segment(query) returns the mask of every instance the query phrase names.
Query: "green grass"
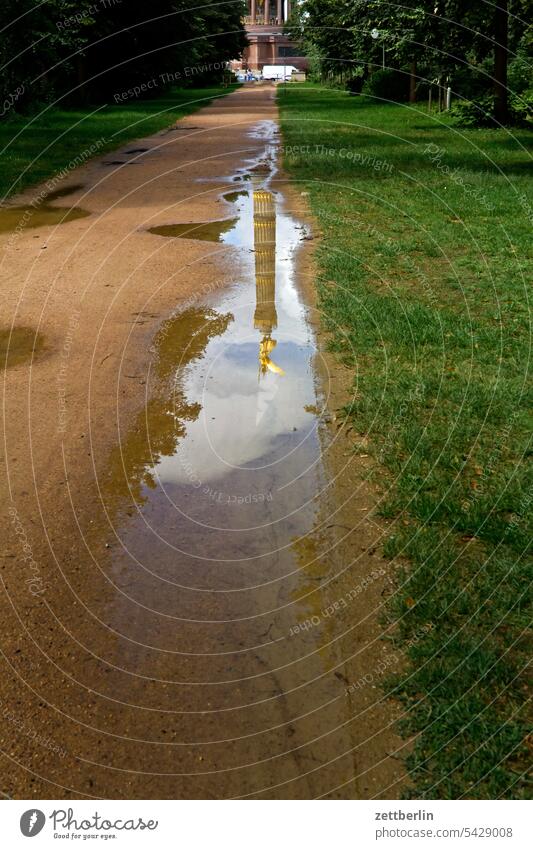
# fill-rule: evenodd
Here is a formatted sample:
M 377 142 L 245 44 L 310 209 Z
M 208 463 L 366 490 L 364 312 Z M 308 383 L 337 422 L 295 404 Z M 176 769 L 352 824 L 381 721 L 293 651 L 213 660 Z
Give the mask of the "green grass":
M 234 89 L 221 87 L 186 89 L 174 88 L 158 98 L 149 100 L 132 100 L 124 104 L 78 109 L 43 108 L 42 113 L 27 117 L 14 114 L 0 122 L 0 196 L 6 198 L 28 186 L 53 177 L 65 169 L 72 170 L 77 161 L 87 162 L 90 146 L 102 141 L 94 155 L 116 148 L 131 140 L 152 134 L 170 125 L 178 119 L 203 107 L 213 99 Z
M 527 691 L 524 668 L 528 655 L 533 489 L 531 450 L 530 310 L 533 204 L 530 154 L 533 138 L 529 131 L 461 130 L 447 116 L 401 105 L 379 105 L 367 99 L 307 84 L 279 90 L 286 168 L 306 192 L 320 231 L 318 295 L 332 350 L 354 370 L 353 392 L 344 411 L 358 435 L 353 450 L 375 454 L 373 476 L 383 491 L 382 514 L 392 520 L 384 554 L 402 565 L 388 614 L 408 660 L 406 670 L 388 683 L 403 706 L 402 734 L 416 738 L 408 763 L 410 778 L 406 794 L 415 798 L 521 798 L 529 794 L 526 780 Z M 431 162 L 429 144 L 443 149 L 440 159 Z M 360 154 L 359 161 L 339 155 L 342 149 Z

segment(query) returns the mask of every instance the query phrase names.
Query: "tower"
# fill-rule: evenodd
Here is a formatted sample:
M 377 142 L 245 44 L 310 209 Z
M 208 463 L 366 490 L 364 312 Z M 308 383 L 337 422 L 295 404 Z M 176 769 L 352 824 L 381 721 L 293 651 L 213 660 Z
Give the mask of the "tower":
M 283 370 L 270 360 L 270 355 L 276 345 L 276 341 L 271 337 L 272 332 L 277 326 L 277 316 L 275 302 L 275 264 L 276 242 L 276 216 L 274 200 L 272 193 L 264 190 L 253 191 L 253 215 L 255 262 L 256 296 L 256 307 L 254 315 L 254 328 L 260 332 L 262 336 L 260 343 L 259 359 L 260 365 L 260 376 L 269 371 L 279 374 L 283 374 Z
M 293 66 L 302 71 L 307 69 L 307 60 L 299 52 L 296 46 L 283 32 L 283 28 L 291 13 L 291 0 L 247 0 L 247 13 L 244 20 L 248 43 L 243 55 L 242 66 L 255 72 L 262 72 L 264 65 L 284 65 Z
M 248 14 L 245 23 L 271 25 L 269 24 L 281 25 L 290 18 L 291 8 L 291 0 L 248 0 Z

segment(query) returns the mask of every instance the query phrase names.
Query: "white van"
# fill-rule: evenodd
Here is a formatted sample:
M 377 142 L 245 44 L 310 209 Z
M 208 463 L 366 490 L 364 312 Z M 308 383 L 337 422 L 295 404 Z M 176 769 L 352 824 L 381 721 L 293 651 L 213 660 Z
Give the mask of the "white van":
M 262 70 L 262 74 L 263 80 L 270 80 L 285 81 L 290 80 L 293 72 L 297 72 L 299 70 L 291 65 L 285 65 L 281 64 L 279 65 L 265 65 Z

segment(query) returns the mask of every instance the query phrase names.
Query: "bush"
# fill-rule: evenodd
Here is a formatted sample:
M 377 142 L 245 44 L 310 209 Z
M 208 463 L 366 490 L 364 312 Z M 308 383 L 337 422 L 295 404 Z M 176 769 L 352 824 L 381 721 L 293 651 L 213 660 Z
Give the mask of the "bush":
M 493 62 L 489 59 L 477 64 L 470 63 L 466 66 L 457 68 L 453 71 L 450 82 L 453 92 L 458 94 L 467 101 L 476 102 L 487 96 L 491 95 L 492 90 Z
M 378 98 L 395 102 L 403 102 L 408 100 L 409 92 L 409 79 L 407 73 L 392 69 L 379 69 L 374 72 L 365 82 L 362 88 L 362 93 Z
M 511 114 L 514 120 L 518 124 L 531 126 L 533 119 L 533 88 L 529 88 L 528 90 L 524 91 L 519 95 L 511 95 L 510 100 L 510 104 Z
M 365 79 L 361 73 L 360 75 L 354 76 L 347 80 L 346 84 L 346 88 L 350 93 L 355 94 L 361 94 L 362 90 L 365 83 Z
M 494 95 L 486 95 L 474 100 L 464 100 L 456 102 L 452 107 L 451 114 L 458 119 L 459 126 L 470 127 L 493 127 L 498 125 L 494 117 Z M 511 122 L 516 125 L 531 126 L 533 119 L 533 88 L 518 95 L 509 94 L 509 110 Z
M 508 74 L 508 83 L 509 89 L 513 94 L 526 92 L 533 87 L 532 58 L 520 53 L 509 63 Z
M 494 97 L 491 95 L 485 95 L 473 100 L 462 100 L 455 102 L 452 106 L 450 111 L 452 115 L 458 119 L 458 123 L 464 127 L 473 127 L 494 126 Z

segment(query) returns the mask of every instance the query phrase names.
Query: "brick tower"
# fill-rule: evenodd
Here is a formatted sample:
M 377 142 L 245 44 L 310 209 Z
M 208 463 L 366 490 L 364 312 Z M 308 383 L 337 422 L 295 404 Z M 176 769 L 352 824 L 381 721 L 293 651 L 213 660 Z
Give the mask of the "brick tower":
M 248 0 L 248 13 L 245 17 L 245 27 L 249 44 L 243 55 L 242 67 L 260 73 L 265 65 L 291 65 L 303 71 L 307 70 L 307 59 L 300 54 L 295 44 L 283 34 L 284 23 L 289 19 L 291 11 L 291 0 Z

